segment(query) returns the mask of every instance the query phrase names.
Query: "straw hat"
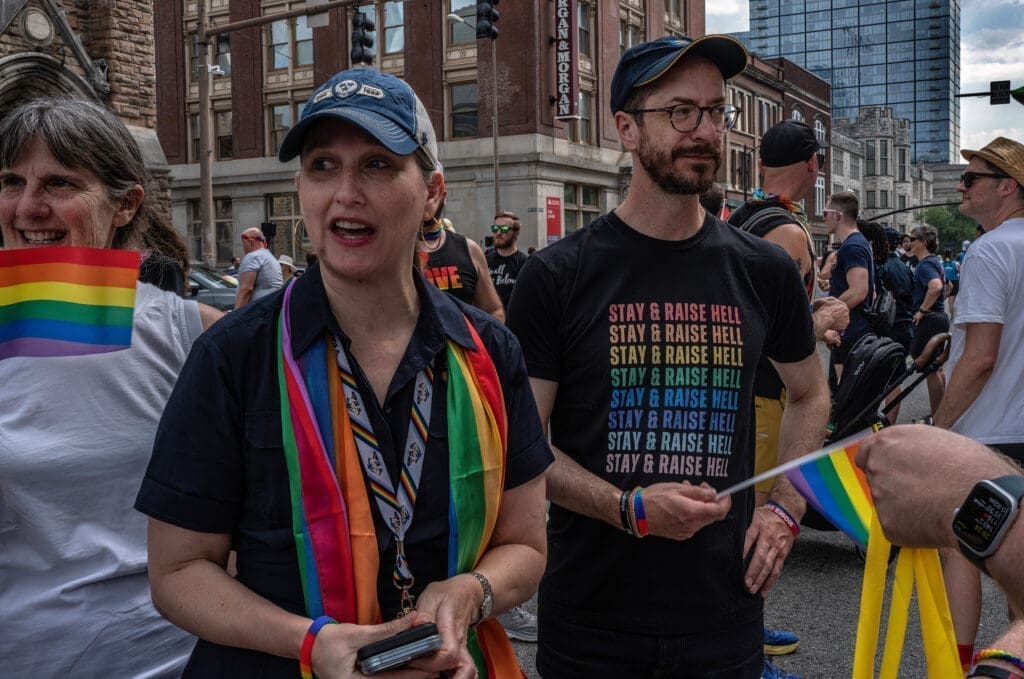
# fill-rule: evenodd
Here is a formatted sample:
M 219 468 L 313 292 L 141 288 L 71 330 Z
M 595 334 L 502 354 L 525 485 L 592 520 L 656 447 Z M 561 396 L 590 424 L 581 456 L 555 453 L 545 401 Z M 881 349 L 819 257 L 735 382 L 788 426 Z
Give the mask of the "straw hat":
M 973 157 L 977 156 L 998 168 L 1014 179 L 1020 186 L 1024 188 L 1024 146 L 1020 143 L 1004 137 L 998 137 L 980 150 L 962 150 L 961 155 L 969 162 Z
M 294 270 L 296 269 L 293 260 L 290 256 L 286 255 L 281 255 L 278 260 L 280 265 L 289 267 Z

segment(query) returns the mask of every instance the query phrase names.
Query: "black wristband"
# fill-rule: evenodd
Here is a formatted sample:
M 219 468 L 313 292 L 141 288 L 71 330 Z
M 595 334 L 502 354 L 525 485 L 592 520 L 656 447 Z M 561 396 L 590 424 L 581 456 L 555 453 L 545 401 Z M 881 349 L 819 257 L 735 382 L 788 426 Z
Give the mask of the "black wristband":
M 629 515 L 631 490 L 625 490 L 620 496 L 620 518 L 623 530 L 632 537 L 634 533 Z
M 967 675 L 968 679 L 972 677 L 985 677 L 993 679 L 1019 679 L 1022 675 L 1018 672 L 987 664 L 980 664 L 972 666 Z

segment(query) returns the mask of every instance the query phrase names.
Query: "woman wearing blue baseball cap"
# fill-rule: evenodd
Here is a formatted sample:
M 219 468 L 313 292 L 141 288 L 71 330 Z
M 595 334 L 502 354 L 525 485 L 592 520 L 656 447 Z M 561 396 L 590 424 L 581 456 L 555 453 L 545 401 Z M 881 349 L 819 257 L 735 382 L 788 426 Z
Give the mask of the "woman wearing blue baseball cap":
M 545 564 L 544 471 L 553 459 L 541 429 L 518 342 L 498 321 L 429 285 L 413 262 L 420 225 L 435 213 L 443 193 L 434 132 L 423 105 L 405 82 L 369 68 L 339 72 L 313 94 L 280 148 L 282 162 L 300 157 L 295 179 L 304 222 L 319 262 L 288 287 L 238 312 L 195 348 L 164 414 L 137 507 L 150 516 L 150 570 L 154 600 L 166 617 L 200 637 L 185 676 L 361 677 L 356 650 L 425 622 L 437 623 L 442 649 L 386 676 L 415 678 L 447 671 L 452 677 L 514 676 L 519 670 L 508 639 L 492 615 L 526 600 L 536 588 Z M 237 576 L 228 575 L 229 552 L 237 552 Z

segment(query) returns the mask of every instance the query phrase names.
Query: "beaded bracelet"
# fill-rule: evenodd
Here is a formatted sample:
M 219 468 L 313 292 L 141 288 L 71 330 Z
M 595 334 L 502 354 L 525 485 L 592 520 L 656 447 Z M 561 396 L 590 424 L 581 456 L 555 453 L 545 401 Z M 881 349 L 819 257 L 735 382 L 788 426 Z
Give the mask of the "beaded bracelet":
M 638 487 L 634 490 L 633 497 L 633 512 L 636 528 L 637 537 L 641 538 L 646 537 L 649 533 L 647 525 L 645 510 L 642 497 L 642 488 Z
M 315 619 L 310 626 L 302 642 L 300 653 L 300 674 L 303 679 L 312 679 L 314 675 L 312 669 L 312 652 L 314 643 L 317 635 L 324 626 L 328 624 L 337 624 L 337 620 L 325 615 Z
M 631 523 L 629 516 L 630 508 L 630 496 L 632 491 L 626 490 L 621 493 L 620 498 L 620 518 L 623 530 L 629 535 L 631 536 L 635 535 Z
M 986 660 L 999 660 L 1013 665 L 1020 669 L 1024 670 L 1024 661 L 1020 657 L 1006 651 L 991 648 L 984 649 L 976 653 L 971 664 L 977 664 L 981 661 Z
M 773 501 L 769 501 L 764 506 L 764 508 L 773 513 L 783 520 L 786 524 L 795 538 L 799 535 L 800 529 L 798 524 L 785 508 Z

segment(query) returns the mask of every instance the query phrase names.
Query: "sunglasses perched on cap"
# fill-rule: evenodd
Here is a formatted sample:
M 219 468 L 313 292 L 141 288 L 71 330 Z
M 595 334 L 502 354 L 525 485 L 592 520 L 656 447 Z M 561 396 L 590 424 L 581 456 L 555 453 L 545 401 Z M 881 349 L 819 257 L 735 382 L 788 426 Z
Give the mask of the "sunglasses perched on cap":
M 624 112 L 633 115 L 643 113 L 668 113 L 670 125 L 678 132 L 684 133 L 698 129 L 706 113 L 713 127 L 719 132 L 729 131 L 735 126 L 741 109 L 730 105 L 719 105 L 711 107 L 702 107 L 690 104 L 677 104 L 672 106 L 653 108 L 624 110 Z
M 496 234 L 500 232 L 503 233 L 507 233 L 515 228 L 510 225 L 504 225 L 494 224 L 491 228 L 492 233 Z
M 1009 175 L 1004 174 L 979 172 L 968 171 L 963 173 L 960 177 L 960 181 L 966 188 L 970 188 L 978 178 L 1010 178 Z

